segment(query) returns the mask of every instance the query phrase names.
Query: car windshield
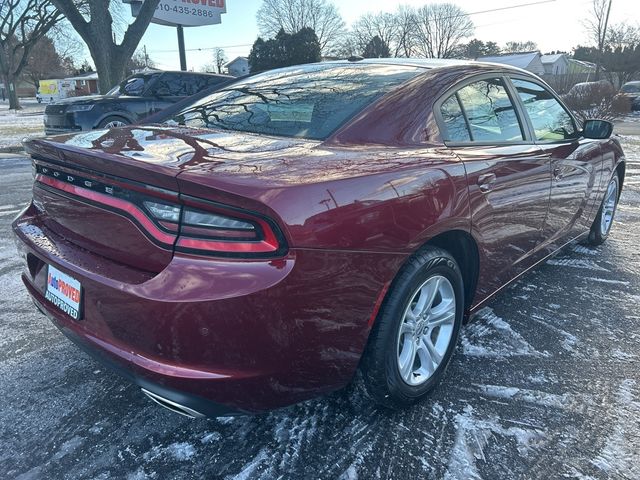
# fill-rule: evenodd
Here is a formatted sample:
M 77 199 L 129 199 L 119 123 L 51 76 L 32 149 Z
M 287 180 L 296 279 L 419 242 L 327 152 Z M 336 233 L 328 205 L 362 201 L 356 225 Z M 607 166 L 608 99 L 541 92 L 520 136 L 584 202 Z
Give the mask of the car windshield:
M 172 119 L 175 123 L 200 128 L 217 128 L 270 135 L 318 139 L 325 139 L 334 131 L 382 95 L 423 71 L 417 67 L 390 65 L 360 64 L 333 64 L 295 67 L 261 74 L 235 83 L 202 99 L 178 112 Z
M 110 90 L 107 95 L 117 96 L 121 95 L 134 96 L 141 96 L 146 91 L 149 84 L 156 75 L 152 74 L 146 75 L 136 75 L 128 78 L 118 85 Z
M 627 84 L 622 87 L 622 92 L 627 93 L 640 93 L 640 85 L 632 84 Z

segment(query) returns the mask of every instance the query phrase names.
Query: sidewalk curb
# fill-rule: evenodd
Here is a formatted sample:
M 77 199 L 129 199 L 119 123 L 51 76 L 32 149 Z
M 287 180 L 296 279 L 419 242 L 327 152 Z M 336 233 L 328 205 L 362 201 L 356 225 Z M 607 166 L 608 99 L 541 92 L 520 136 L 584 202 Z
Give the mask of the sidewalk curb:
M 9 147 L 1 147 L 0 150 L 0 155 L 7 154 L 19 154 L 23 156 L 26 156 L 26 152 L 25 152 L 23 147 L 21 146 L 13 146 Z

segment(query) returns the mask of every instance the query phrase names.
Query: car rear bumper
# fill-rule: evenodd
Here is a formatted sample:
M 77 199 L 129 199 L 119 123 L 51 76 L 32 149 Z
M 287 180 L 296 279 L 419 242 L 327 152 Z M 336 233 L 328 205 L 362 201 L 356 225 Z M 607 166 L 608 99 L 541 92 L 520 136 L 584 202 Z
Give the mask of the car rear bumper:
M 285 258 L 272 261 L 229 261 L 176 255 L 161 273 L 152 273 L 136 270 L 79 248 L 52 232 L 39 219 L 35 207 L 31 206 L 13 223 L 18 249 L 25 262 L 23 280 L 35 302 L 66 335 L 149 391 L 208 415 L 220 415 L 236 411 L 255 413 L 292 404 L 342 387 L 349 382 L 358 364 L 375 314 L 388 282 L 404 259 L 404 255 L 303 250 L 293 251 Z M 47 265 L 52 265 L 81 282 L 83 290 L 83 319 L 77 322 L 44 299 Z

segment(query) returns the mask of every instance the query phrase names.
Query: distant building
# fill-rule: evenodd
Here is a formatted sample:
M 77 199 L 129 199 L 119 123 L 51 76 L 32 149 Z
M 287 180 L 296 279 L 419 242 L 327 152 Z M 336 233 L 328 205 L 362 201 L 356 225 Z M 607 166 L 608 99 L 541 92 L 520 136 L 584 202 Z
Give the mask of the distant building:
M 568 73 L 573 74 L 579 73 L 584 74 L 594 74 L 597 68 L 595 63 L 573 59 L 569 59 Z M 602 66 L 602 70 L 606 70 L 603 68 Z
M 547 75 L 564 75 L 569 73 L 569 60 L 566 54 L 554 54 L 550 55 L 541 55 L 541 61 L 544 67 L 545 73 Z
M 75 81 L 75 86 L 76 96 L 80 96 L 87 95 L 96 94 L 99 92 L 98 83 L 98 74 L 95 72 L 91 72 L 83 74 L 77 76 L 66 78 L 63 80 L 71 81 Z
M 535 52 L 513 53 L 500 55 L 480 57 L 476 61 L 505 64 L 527 70 L 538 75 L 545 75 L 545 69 L 542 63 L 540 52 L 536 51 Z
M 246 57 L 238 57 L 224 65 L 227 70 L 229 75 L 236 77 L 244 76 L 250 73 L 248 58 Z

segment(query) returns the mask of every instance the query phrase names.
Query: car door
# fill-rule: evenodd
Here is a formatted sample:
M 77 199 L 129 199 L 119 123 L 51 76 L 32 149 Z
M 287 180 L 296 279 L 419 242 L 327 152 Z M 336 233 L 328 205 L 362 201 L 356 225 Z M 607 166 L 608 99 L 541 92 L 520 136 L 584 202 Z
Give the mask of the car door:
M 552 178 L 549 208 L 543 231 L 543 244 L 548 253 L 587 230 L 594 215 L 595 192 L 599 187 L 600 181 L 602 157 L 600 141 L 582 138 L 575 121 L 568 111 L 549 89 L 540 83 L 528 78 L 511 77 L 511 81 L 526 114 L 526 119 L 529 123 L 543 157 L 548 160 Z
M 522 112 L 517 109 L 507 79 L 500 75 L 477 77 L 450 93 L 443 96 L 444 100 L 435 107 L 440 116 L 445 143 L 464 163 L 467 173 L 473 235 L 479 245 L 480 261 L 479 301 L 493 293 L 535 262 L 532 256 L 540 240 L 548 208 L 551 180 L 548 160 L 541 155 L 540 148 L 530 139 L 530 132 L 521 118 Z

